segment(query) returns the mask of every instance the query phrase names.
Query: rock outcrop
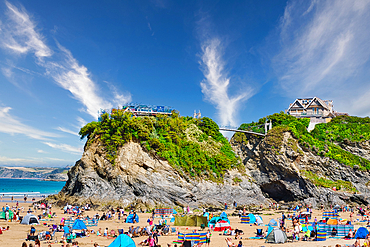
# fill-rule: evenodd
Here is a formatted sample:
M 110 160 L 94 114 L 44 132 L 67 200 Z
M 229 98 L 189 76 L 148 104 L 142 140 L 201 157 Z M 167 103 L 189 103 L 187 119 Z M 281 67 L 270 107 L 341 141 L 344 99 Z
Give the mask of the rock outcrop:
M 331 204 L 348 202 L 367 203 L 368 197 L 368 190 L 365 185 L 370 179 L 370 174 L 366 171 L 359 171 L 354 165 L 354 168 L 349 167 L 327 157 L 318 155 L 312 150 L 300 146 L 298 142 L 288 130 L 284 134 L 281 147 L 277 149 L 269 144 L 268 137 L 264 139 L 246 135 L 244 141 L 239 142 L 232 138 L 231 143 L 235 151 L 242 160 L 246 168 L 247 175 L 251 177 L 253 182 L 258 185 L 266 197 L 274 199 L 276 201 L 291 201 L 304 200 L 314 205 L 318 203 Z M 351 182 L 353 186 L 357 189 L 359 193 L 340 192 L 334 191 L 330 188 L 322 188 L 315 186 L 311 180 L 306 178 L 305 174 L 306 170 L 320 177 L 324 177 L 333 181 L 341 180 Z M 356 153 L 361 153 L 365 159 L 370 150 L 367 145 L 352 147 L 347 146 L 346 150 L 350 151 L 355 149 Z
M 225 175 L 224 183 L 216 183 L 211 181 L 190 179 L 186 176 L 180 174 L 166 161 L 151 156 L 143 150 L 140 144 L 133 142 L 126 143 L 119 151 L 114 165 L 107 161 L 103 146 L 99 141 L 95 141 L 86 148 L 81 160 L 77 161 L 75 165 L 68 174 L 69 179 L 60 193 L 48 199 L 57 200 L 62 202 L 77 203 L 81 204 L 86 203 L 103 206 L 108 204 L 125 206 L 134 204 L 145 207 L 157 205 L 184 205 L 196 206 L 200 205 L 215 206 L 236 201 L 242 204 L 257 204 L 267 201 L 257 184 L 251 182 L 249 178 L 234 170 L 230 171 Z

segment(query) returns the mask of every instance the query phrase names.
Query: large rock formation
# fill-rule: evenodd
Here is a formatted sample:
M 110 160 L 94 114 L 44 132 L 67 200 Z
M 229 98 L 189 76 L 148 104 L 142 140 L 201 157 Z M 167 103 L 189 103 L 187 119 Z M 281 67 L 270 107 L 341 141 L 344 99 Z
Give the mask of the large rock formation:
M 82 157 L 68 173 L 68 180 L 65 186 L 59 194 L 49 198 L 49 200 L 81 204 L 88 203 L 101 206 L 108 205 L 119 205 L 126 206 L 131 204 L 140 205 L 147 207 L 157 205 L 219 206 L 226 202 L 231 203 L 235 201 L 239 204 L 257 204 L 266 203 L 270 200 L 289 202 L 303 200 L 314 205 L 331 203 L 330 204 L 355 202 L 360 203 L 367 203 L 369 198 L 366 185 L 370 179 L 370 174 L 366 171 L 360 171 L 356 165 L 352 168 L 327 157 L 318 155 L 314 150 L 300 145 L 298 141 L 288 130 L 281 134 L 281 142 L 278 148 L 271 144 L 271 136 L 262 138 L 251 135 L 245 135 L 242 140 L 233 137 L 230 142 L 235 152 L 240 158 L 244 165 L 244 171 L 230 170 L 225 174 L 223 183 L 217 183 L 199 178 L 193 179 L 177 171 L 167 161 L 145 151 L 139 143 L 129 142 L 119 149 L 114 166 L 106 158 L 106 152 L 104 146 L 97 138 L 85 147 L 85 151 Z M 307 172 L 331 181 L 342 180 L 354 186 L 352 192 L 344 190 L 334 191 L 330 188 L 316 187 L 311 178 L 307 177 Z M 354 144 L 350 143 L 342 143 L 342 148 L 368 159 L 370 151 L 368 142 Z
M 141 145 L 133 142 L 126 143 L 119 151 L 114 165 L 107 161 L 103 145 L 99 141 L 95 141 L 85 149 L 84 155 L 68 173 L 69 179 L 60 193 L 49 200 L 57 199 L 62 202 L 77 203 L 81 204 L 86 203 L 103 206 L 109 204 L 126 206 L 132 204 L 147 206 L 160 205 L 188 205 L 192 206 L 201 205 L 219 205 L 236 201 L 242 204 L 258 204 L 266 200 L 258 186 L 250 181 L 249 177 L 245 176 L 234 170 L 228 172 L 225 176 L 224 183 L 217 183 L 201 179 L 195 180 L 180 174 L 165 161 L 151 156 L 142 149 Z
M 322 203 L 341 203 L 353 201 L 359 203 L 367 203 L 368 197 L 368 189 L 365 184 L 370 180 L 370 174 L 366 171 L 359 171 L 355 165 L 354 168 L 349 167 L 327 157 L 318 155 L 310 149 L 300 146 L 298 140 L 293 137 L 291 133 L 288 131 L 283 133 L 282 143 L 279 149 L 269 144 L 269 136 L 264 139 L 255 137 L 247 134 L 242 142 L 232 139 L 231 143 L 235 151 L 241 158 L 246 168 L 247 175 L 251 177 L 253 182 L 259 186 L 263 192 L 265 196 L 273 199 L 277 201 L 291 201 L 304 200 L 313 204 Z M 320 177 L 324 177 L 329 180 L 335 181 L 340 180 L 351 182 L 353 186 L 357 189 L 359 193 L 340 192 L 336 192 L 329 188 L 323 188 L 315 186 L 310 179 L 306 178 L 305 174 L 306 170 Z M 368 143 L 359 144 L 354 147 L 344 145 L 348 151 L 354 151 L 358 154 L 362 154 L 366 159 L 370 149 Z

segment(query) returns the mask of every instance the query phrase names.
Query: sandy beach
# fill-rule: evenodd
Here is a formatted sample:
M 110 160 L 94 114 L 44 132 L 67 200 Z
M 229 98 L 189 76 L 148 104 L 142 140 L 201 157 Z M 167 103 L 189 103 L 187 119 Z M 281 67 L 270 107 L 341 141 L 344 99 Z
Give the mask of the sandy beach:
M 18 222 L 7 222 L 4 220 L 0 220 L 0 227 L 10 226 L 10 231 L 4 231 L 0 238 L 0 246 L 20 247 L 25 240 L 30 229 L 29 225 L 22 225 Z M 261 228 L 265 230 L 267 226 L 252 226 L 248 224 L 241 224 L 238 216 L 229 216 L 231 227 L 240 229 L 244 231 L 242 238 L 243 246 L 276 246 L 276 244 L 266 244 L 264 240 L 247 239 L 254 236 L 257 228 Z M 140 219 L 140 223 L 134 224 L 124 223 L 117 220 L 100 221 L 97 227 L 88 227 L 95 230 L 108 228 L 110 230 L 124 229 L 126 231 L 131 225 L 140 226 L 147 226 L 147 219 L 152 215 L 148 213 L 138 213 Z M 342 246 L 353 244 L 355 240 L 333 239 L 327 239 L 325 242 L 303 241 L 281 244 L 281 246 L 334 246 L 339 243 Z M 108 246 L 113 240 L 106 237 L 98 236 L 93 234 L 88 237 L 80 238 L 76 239 L 80 246 L 93 246 L 94 243 L 97 243 L 101 246 Z M 49 229 L 48 225 L 60 223 L 61 218 L 66 217 L 61 208 L 53 207 L 51 212 L 56 212 L 57 216 L 50 221 L 40 221 L 40 225 L 35 226 L 37 233 Z M 219 247 L 223 247 L 227 246 L 225 240 L 226 236 L 220 235 L 220 232 L 212 232 L 211 242 L 210 246 Z M 272 218 L 276 219 L 281 216 L 281 211 L 266 210 L 260 213 L 266 225 Z M 166 236 L 159 236 L 159 245 L 165 246 L 177 239 L 177 235 L 173 234 Z M 180 227 L 176 226 L 177 231 L 184 233 L 189 233 L 194 229 L 199 230 L 199 227 Z M 50 244 L 53 246 L 63 246 L 59 242 L 62 236 L 62 232 L 55 233 L 56 239 Z M 21 213 L 22 216 L 26 215 L 26 210 L 33 204 L 20 202 L 19 205 L 24 207 L 25 211 Z M 318 210 L 313 210 L 313 218 L 321 219 L 322 211 Z M 85 212 L 85 215 L 93 216 L 98 212 L 101 216 L 103 212 L 91 210 Z M 133 238 L 137 246 L 142 241 L 148 237 L 141 237 Z M 340 214 L 342 218 L 349 218 L 349 212 Z M 355 223 L 355 229 L 357 229 L 366 223 Z M 42 241 L 40 246 L 47 246 L 46 241 Z M 229 215 L 235 210 L 227 210 L 226 213 Z M 6 202 L 0 202 L 0 207 L 5 206 Z M 8 203 L 9 206 L 15 206 L 15 202 Z M 36 215 L 43 213 L 39 210 L 35 214 Z M 288 227 L 291 227 L 291 222 L 288 220 Z M 159 220 L 158 218 L 153 222 L 157 224 Z M 239 240 L 232 240 L 237 244 Z M 169 224 L 173 227 L 173 223 Z M 31 243 L 29 240 L 27 243 Z

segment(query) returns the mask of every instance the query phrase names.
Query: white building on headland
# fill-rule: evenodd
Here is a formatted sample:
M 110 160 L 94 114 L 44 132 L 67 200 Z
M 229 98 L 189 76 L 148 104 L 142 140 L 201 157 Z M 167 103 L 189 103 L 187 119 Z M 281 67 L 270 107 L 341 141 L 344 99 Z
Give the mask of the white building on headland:
M 298 118 L 310 118 L 310 123 L 309 130 L 312 130 L 317 123 L 325 123 L 330 122 L 332 118 L 341 115 L 349 115 L 346 113 L 342 113 L 334 111 L 333 104 L 333 100 L 323 100 L 317 97 L 313 97 L 311 98 L 300 98 L 296 99 L 293 103 L 291 103 L 289 107 L 285 112 L 290 115 L 294 116 Z

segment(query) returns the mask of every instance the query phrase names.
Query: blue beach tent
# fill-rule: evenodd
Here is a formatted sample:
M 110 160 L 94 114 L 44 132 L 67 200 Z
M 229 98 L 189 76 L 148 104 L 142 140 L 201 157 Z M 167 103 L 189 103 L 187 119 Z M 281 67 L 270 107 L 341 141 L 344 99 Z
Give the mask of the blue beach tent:
M 224 212 L 223 211 L 219 217 L 216 216 L 214 217 L 210 220 L 209 219 L 208 226 L 209 228 L 212 224 L 214 226 L 217 222 L 221 220 L 226 221 L 230 224 L 230 222 L 228 218 L 227 219 L 227 214 Z
M 136 247 L 135 243 L 128 235 L 124 234 L 120 234 L 108 247 Z
M 250 224 L 254 224 L 256 221 L 256 219 L 255 214 L 254 216 L 251 212 L 250 214 L 248 214 L 250 220 L 249 221 Z
M 268 222 L 268 226 L 273 226 L 277 227 L 278 225 L 277 221 L 275 219 L 271 219 L 269 223 Z
M 86 225 L 85 224 L 82 220 L 78 219 L 76 219 L 72 227 L 73 230 L 80 230 L 87 229 Z
M 127 216 L 126 223 L 134 223 L 134 214 L 130 214 Z M 137 214 L 136 213 L 135 221 L 138 223 L 139 222 L 139 218 Z
M 227 214 L 224 212 L 222 212 L 220 216 L 221 219 L 224 220 L 225 220 L 225 217 L 227 220 Z
M 360 227 L 356 232 L 356 234 L 354 238 L 355 239 L 359 238 L 361 239 L 365 239 L 367 235 L 368 233 L 369 235 L 369 231 L 364 227 Z

